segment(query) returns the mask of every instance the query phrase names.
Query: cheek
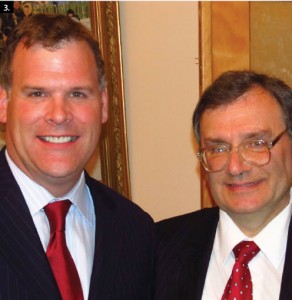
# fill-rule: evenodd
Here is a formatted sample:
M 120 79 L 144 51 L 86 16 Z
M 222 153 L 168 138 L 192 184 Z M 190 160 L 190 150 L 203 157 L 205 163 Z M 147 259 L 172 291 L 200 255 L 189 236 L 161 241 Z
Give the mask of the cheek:
M 271 150 L 271 157 L 270 162 L 267 166 L 268 169 L 269 167 L 270 172 L 278 173 L 282 173 L 285 169 L 285 172 L 289 174 L 289 175 L 291 179 L 292 167 L 292 146 L 291 144 L 287 144 L 287 145 L 277 149 L 276 148 Z
M 86 124 L 97 127 L 101 122 L 101 118 L 102 118 L 101 114 L 101 110 L 100 105 L 87 105 L 89 106 L 79 107 L 75 107 L 74 110 L 74 114 L 75 118 L 81 122 L 82 124 Z M 94 127 L 90 129 L 95 129 Z
M 41 116 L 42 112 L 42 108 L 39 106 L 33 106 L 21 101 L 11 100 L 11 101 L 8 106 L 8 121 L 14 125 L 12 126 L 19 124 L 30 124 L 32 123 Z
M 207 173 L 206 178 L 207 183 L 210 190 L 213 195 L 216 194 L 220 193 L 220 185 L 221 187 L 220 181 L 220 177 L 219 175 L 215 173 L 211 174 L 212 173 Z

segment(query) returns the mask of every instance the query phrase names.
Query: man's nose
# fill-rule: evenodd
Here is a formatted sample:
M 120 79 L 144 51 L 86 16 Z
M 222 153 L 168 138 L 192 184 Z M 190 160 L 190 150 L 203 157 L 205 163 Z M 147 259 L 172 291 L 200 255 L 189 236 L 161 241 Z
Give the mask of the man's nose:
M 246 163 L 246 162 L 240 153 L 238 147 L 235 148 L 231 150 L 229 154 L 229 160 L 227 166 L 228 173 L 234 176 L 236 176 L 242 174 L 242 173 L 251 169 L 251 166 Z
M 48 104 L 48 108 L 46 116 L 46 121 L 52 123 L 59 125 L 64 123 L 68 123 L 72 118 L 72 113 L 70 109 L 70 106 L 68 102 L 65 98 L 60 96 L 56 96 L 56 97 L 51 98 Z

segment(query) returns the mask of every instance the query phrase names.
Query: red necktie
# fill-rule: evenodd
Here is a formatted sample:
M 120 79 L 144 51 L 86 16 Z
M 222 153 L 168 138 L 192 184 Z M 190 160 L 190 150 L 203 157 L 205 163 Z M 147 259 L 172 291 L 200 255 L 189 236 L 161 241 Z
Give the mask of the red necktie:
M 233 250 L 236 260 L 230 277 L 225 288 L 224 293 L 221 300 L 229 300 L 233 299 L 240 300 L 252 300 L 252 283 L 251 276 L 248 264 L 257 254 L 260 250 L 258 246 L 254 242 L 250 241 L 243 241 L 236 245 Z
M 62 300 L 83 300 L 83 295 L 81 285 L 77 270 L 66 244 L 65 233 L 65 219 L 71 205 L 70 200 L 64 200 L 51 203 L 46 205 L 44 209 L 50 224 L 50 239 L 46 253 L 53 272 L 62 298 Z

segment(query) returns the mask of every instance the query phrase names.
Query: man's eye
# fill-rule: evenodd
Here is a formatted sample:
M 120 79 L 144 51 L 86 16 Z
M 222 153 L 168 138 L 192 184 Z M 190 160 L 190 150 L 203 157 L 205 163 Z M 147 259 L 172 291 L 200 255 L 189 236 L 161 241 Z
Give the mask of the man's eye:
M 87 96 L 82 92 L 78 91 L 74 91 L 71 93 L 71 97 L 79 98 L 83 98 Z
M 208 151 L 210 155 L 216 155 L 224 153 L 228 151 L 227 147 L 223 146 L 215 146 L 207 148 L 207 152 Z
M 44 97 L 44 93 L 40 91 L 35 91 L 33 92 L 32 92 L 28 95 L 31 97 Z
M 224 153 L 226 151 L 226 147 L 214 147 L 213 149 L 213 153 Z
M 254 151 L 265 150 L 267 147 L 267 142 L 263 140 L 252 140 L 254 141 L 250 141 L 246 143 L 245 144 L 245 149 L 249 149 Z
M 266 144 L 266 142 L 262 140 L 253 140 L 255 141 L 251 141 L 250 140 L 249 145 L 255 147 L 261 146 Z

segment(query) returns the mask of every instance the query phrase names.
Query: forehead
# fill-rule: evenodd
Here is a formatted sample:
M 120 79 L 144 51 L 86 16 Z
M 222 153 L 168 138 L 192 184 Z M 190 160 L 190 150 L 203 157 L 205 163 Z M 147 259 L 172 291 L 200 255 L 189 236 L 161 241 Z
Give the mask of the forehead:
M 255 133 L 261 131 L 268 131 L 273 132 L 278 130 L 282 131 L 285 127 L 284 117 L 282 110 L 276 99 L 266 91 L 261 88 L 257 87 L 247 92 L 228 105 L 217 107 L 213 109 L 207 109 L 202 115 L 200 123 L 200 131 L 202 139 L 206 138 L 227 137 L 231 138 L 236 136 Z
M 43 67 L 48 68 L 59 65 L 71 67 L 75 65 L 78 67 L 82 66 L 86 67 L 95 68 L 96 64 L 93 52 L 89 46 L 85 41 L 73 41 L 69 41 L 59 42 L 54 48 L 50 48 L 44 47 L 41 43 L 37 43 L 32 45 L 28 47 L 25 46 L 23 41 L 17 45 L 13 58 L 12 63 L 12 67 L 13 71 L 18 71 L 20 64 L 24 70 L 26 68 L 32 69 L 36 69 L 38 67 Z
M 12 89 L 20 89 L 25 86 L 44 87 L 50 87 L 74 85 L 94 85 L 98 86 L 98 73 L 95 58 L 92 50 L 85 41 L 72 41 L 62 44 L 58 49 L 51 49 L 45 48 L 40 44 L 35 44 L 28 48 L 21 44 L 18 45 L 12 62 Z

